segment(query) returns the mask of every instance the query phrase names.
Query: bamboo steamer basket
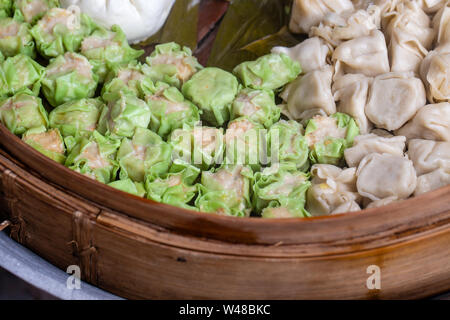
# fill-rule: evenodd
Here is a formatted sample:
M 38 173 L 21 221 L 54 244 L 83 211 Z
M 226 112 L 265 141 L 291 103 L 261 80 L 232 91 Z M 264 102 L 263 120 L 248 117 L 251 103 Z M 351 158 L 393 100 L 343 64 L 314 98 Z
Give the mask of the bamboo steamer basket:
M 121 192 L 76 173 L 50 160 L 24 143 L 0 124 L 0 218 L 9 219 L 11 237 L 63 270 L 72 264 L 80 267 L 83 280 L 122 297 L 137 299 L 364 299 L 423 298 L 450 290 L 450 186 L 401 202 L 384 207 L 327 217 L 300 219 L 274 219 L 234 218 L 190 211 L 146 200 Z M 368 289 L 369 266 L 379 266 L 381 278 L 381 289 Z M 220 16 L 213 5 L 208 4 L 209 15 L 218 20 Z M 199 33 L 207 34 L 205 27 L 199 26 Z M 210 46 L 212 42 L 207 39 L 204 46 Z

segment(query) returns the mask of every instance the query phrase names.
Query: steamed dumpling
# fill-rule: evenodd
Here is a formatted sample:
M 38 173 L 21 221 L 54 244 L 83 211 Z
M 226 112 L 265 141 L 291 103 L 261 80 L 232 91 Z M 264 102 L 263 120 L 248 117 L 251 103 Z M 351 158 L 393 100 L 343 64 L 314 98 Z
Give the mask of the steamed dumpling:
M 385 15 L 383 22 L 383 27 L 386 37 L 387 42 L 389 43 L 392 36 L 398 32 L 405 33 L 415 37 L 425 48 L 430 49 L 434 39 L 434 32 L 431 26 L 431 21 L 428 15 L 422 10 L 417 2 L 409 0 L 404 0 L 395 7 L 395 10 Z
M 327 14 L 332 13 L 340 14 L 345 11 L 354 11 L 353 3 L 349 0 L 295 0 L 293 4 L 292 13 L 289 28 L 296 33 L 308 33 L 311 27 L 319 24 L 324 19 Z
M 372 133 L 366 135 L 362 135 L 355 137 L 354 143 L 352 147 L 345 150 L 344 155 L 347 163 L 349 167 L 357 167 L 363 158 L 371 153 L 388 154 L 399 156 L 403 156 L 406 142 L 406 138 L 402 136 L 382 137 Z
M 440 142 L 429 140 L 415 139 L 411 139 L 408 144 L 408 153 L 409 157 L 413 162 L 418 176 L 422 175 L 441 168 L 446 168 L 450 169 L 450 142 Z
M 371 77 L 386 73 L 390 71 L 387 48 L 384 36 L 382 32 L 378 30 L 373 30 L 369 36 L 364 36 L 344 42 L 336 48 L 333 54 L 332 59 L 335 64 L 336 73 L 335 77 L 348 73 L 359 73 Z
M 409 120 L 413 117 L 419 108 L 423 107 L 426 103 L 425 90 L 422 81 L 414 76 L 410 73 L 389 73 L 379 76 L 374 79 L 369 96 L 369 100 L 366 109 L 366 115 L 377 127 L 392 131 L 400 128 Z
M 106 28 L 108 28 L 115 24 L 119 25 L 124 31 L 129 41 L 135 43 L 147 39 L 159 30 L 164 23 L 175 1 L 176 0 L 161 0 L 157 1 L 139 0 L 82 0 L 61 0 L 61 5 L 66 8 L 71 5 L 76 5 L 80 7 L 83 12 L 91 16 L 97 23 Z
M 433 14 L 444 6 L 447 0 L 417 0 L 417 1 L 423 10 L 428 14 Z M 384 1 L 386 0 L 382 0 Z
M 271 52 L 280 54 L 283 53 L 289 56 L 291 59 L 300 63 L 302 69 L 302 73 L 307 73 L 316 70 L 321 69 L 326 66 L 328 57 L 330 54 L 330 49 L 321 39 L 317 37 L 313 37 L 305 40 L 297 45 L 291 48 L 281 47 L 274 47 Z
M 365 107 L 367 103 L 368 95 L 372 79 L 361 74 L 347 74 L 336 79 L 333 85 L 332 90 L 334 94 L 334 98 L 337 103 L 337 111 L 351 115 L 357 123 L 361 133 L 364 134 L 369 132 L 373 125 L 368 119 L 365 113 Z
M 434 50 L 429 52 L 428 54 L 422 62 L 420 68 L 420 75 L 424 83 L 427 90 L 427 97 L 430 102 L 450 101 L 450 42 L 440 46 Z
M 285 90 L 279 95 L 287 104 L 287 109 L 293 119 L 301 119 L 301 116 L 304 111 L 312 109 L 323 109 L 328 115 L 336 113 L 336 105 L 331 90 L 331 86 L 333 71 L 331 66 L 328 65 L 321 69 L 310 72 L 298 78 L 286 86 Z
M 407 139 L 424 139 L 440 141 L 450 141 L 450 103 L 441 103 L 437 104 L 431 104 L 424 107 L 419 110 L 412 120 L 395 133 L 398 135 L 402 135 L 407 137 Z
M 417 196 L 421 194 L 441 188 L 450 184 L 450 170 L 447 166 L 447 168 L 441 168 L 427 174 L 420 176 L 417 180 L 417 186 L 414 195 Z
M 380 28 L 380 9 L 376 6 L 370 6 L 365 10 L 357 10 L 356 12 L 348 11 L 341 14 L 330 13 L 319 26 L 313 26 L 309 34 L 310 37 L 316 36 L 324 39 L 328 43 L 335 47 L 344 41 L 364 36 L 368 36 L 372 30 L 376 30 Z
M 399 200 L 408 198 L 415 190 L 417 182 L 417 178 L 413 162 L 402 156 L 372 153 L 364 158 L 359 165 L 357 172 L 357 187 L 359 194 L 374 201 L 392 197 Z
M 436 14 L 432 21 L 433 27 L 437 33 L 436 43 L 441 44 L 450 42 L 450 1 L 447 2 Z
M 313 177 L 311 186 L 307 193 L 307 210 L 314 216 L 318 216 L 341 212 L 343 211 L 341 206 L 346 205 L 349 210 L 347 211 L 352 211 L 351 204 L 349 207 L 349 202 L 359 202 L 362 200 L 356 189 L 356 168 L 346 169 L 342 169 L 333 165 L 320 164 L 312 166 L 311 173 Z

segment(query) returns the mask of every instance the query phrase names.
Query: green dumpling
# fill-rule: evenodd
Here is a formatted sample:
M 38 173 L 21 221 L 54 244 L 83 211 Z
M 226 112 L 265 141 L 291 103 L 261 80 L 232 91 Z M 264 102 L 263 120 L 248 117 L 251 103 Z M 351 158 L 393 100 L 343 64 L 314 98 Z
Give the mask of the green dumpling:
M 287 120 L 281 120 L 273 125 L 269 130 L 267 135 L 268 145 L 268 151 L 270 163 L 282 163 L 287 162 L 294 163 L 299 171 L 306 171 L 309 167 L 309 149 L 308 144 L 304 136 L 302 135 L 303 131 L 303 126 L 299 123 L 293 120 L 285 121 Z
M 23 21 L 33 25 L 38 19 L 42 18 L 47 11 L 52 8 L 56 8 L 60 5 L 58 0 L 14 0 L 13 3 L 14 18 L 19 21 Z
M 305 209 L 306 199 L 306 193 L 311 184 L 308 175 L 297 170 L 296 165 L 291 163 L 286 163 L 282 164 L 276 164 L 266 168 L 261 172 L 256 173 L 254 178 L 253 195 L 253 200 L 255 211 L 260 213 L 266 208 L 277 208 L 281 207 L 287 209 L 292 215 L 292 217 L 305 217 L 309 215 Z M 270 216 L 269 212 L 265 212 L 265 217 Z
M 23 141 L 46 156 L 59 163 L 64 164 L 66 159 L 65 152 L 65 148 L 64 141 L 58 129 L 51 129 L 47 130 L 44 126 L 41 127 L 33 128 L 25 132 L 22 137 Z
M 135 50 L 129 46 L 126 36 L 118 25 L 113 25 L 110 30 L 103 28 L 98 28 L 89 36 L 82 41 L 81 49 L 81 53 L 89 59 L 93 65 L 95 73 L 99 75 L 100 82 L 104 82 L 105 79 L 109 72 L 121 65 L 126 64 L 140 57 L 145 52 L 142 50 Z
M 232 108 L 232 114 L 231 119 L 235 119 L 241 117 L 247 117 L 253 121 L 261 124 L 268 128 L 269 128 L 280 119 L 281 110 L 275 103 L 275 97 L 273 91 L 269 90 L 258 90 L 246 88 L 240 91 L 233 103 Z
M 37 49 L 42 56 L 48 58 L 56 57 L 62 55 L 66 52 L 79 52 L 83 39 L 90 34 L 95 27 L 94 23 L 90 17 L 75 10 L 70 10 L 59 8 L 52 8 L 41 18 L 31 30 L 31 33 L 36 42 Z
M 109 137 L 105 137 L 96 131 L 94 131 L 90 137 L 83 137 L 79 139 L 77 143 L 70 152 L 66 160 L 65 165 L 71 169 L 91 178 L 107 184 L 115 180 L 118 168 L 119 168 L 115 159 L 118 147 L 120 146 L 120 140 L 114 139 Z
M 123 180 L 129 178 L 135 182 L 144 182 L 147 176 L 155 178 L 160 177 L 168 172 L 171 163 L 172 149 L 170 145 L 162 140 L 157 134 L 147 129 L 141 128 L 137 128 L 131 140 L 126 138 L 123 139 L 119 150 L 117 154 L 117 160 L 120 166 L 120 179 Z
M 182 161 L 175 161 L 172 165 L 168 174 L 161 178 L 153 178 L 149 175 L 146 181 L 147 198 L 159 202 L 187 209 L 196 209 L 196 208 L 188 204 L 196 197 L 198 189 L 195 183 L 201 172 L 198 168 Z
M 312 164 L 327 164 L 338 165 L 342 163 L 345 149 L 349 148 L 353 145 L 353 141 L 356 136 L 359 135 L 359 129 L 354 119 L 347 114 L 337 113 L 330 116 L 315 116 L 309 121 L 305 130 L 305 137 L 311 151 L 310 154 L 310 160 Z
M 148 128 L 151 118 L 151 112 L 146 102 L 129 93 L 120 92 L 119 99 L 109 102 L 103 109 L 101 113 L 98 125 L 98 131 L 103 134 L 119 137 L 131 137 L 134 135 L 136 128 Z
M 154 52 L 146 59 L 147 63 L 150 68 L 146 69 L 146 73 L 152 77 L 154 82 L 161 81 L 180 89 L 183 84 L 187 81 L 197 72 L 203 68 L 198 62 L 196 58 L 192 55 L 192 51 L 186 47 L 181 48 L 181 46 L 173 42 L 169 43 L 163 44 L 156 46 Z
M 226 152 L 225 159 L 225 163 L 234 164 L 249 165 L 254 171 L 259 170 L 260 166 L 267 163 L 267 154 L 266 131 L 262 125 L 253 121 L 246 117 L 242 117 L 229 122 L 225 135 Z
M 141 99 L 145 99 L 145 96 L 154 93 L 156 89 L 150 76 L 143 73 L 143 65 L 142 65 L 136 61 L 133 61 L 128 64 L 113 67 L 106 78 L 102 91 L 102 96 L 105 101 L 109 101 L 117 99 L 121 91 L 133 94 Z
M 225 146 L 223 129 L 203 126 L 190 127 L 185 126 L 181 129 L 177 129 L 173 131 L 168 140 L 173 148 L 173 158 L 181 160 L 185 162 L 190 163 L 203 170 L 208 170 L 214 165 L 223 163 Z
M 275 90 L 280 88 L 297 78 L 301 72 L 301 68 L 299 63 L 293 60 L 288 56 L 284 54 L 277 54 L 273 53 L 261 57 L 254 61 L 243 62 L 234 69 L 232 72 L 238 76 L 245 87 L 249 87 L 255 89 L 264 89 Z
M 84 99 L 71 101 L 61 105 L 51 111 L 49 115 L 49 119 L 50 127 L 59 129 L 61 133 L 64 137 L 73 136 L 71 137 L 89 136 L 96 128 L 100 113 L 104 106 L 101 100 L 99 98 L 95 99 Z
M 248 167 L 237 165 L 224 165 L 218 169 L 214 169 L 211 171 L 203 171 L 201 178 L 201 185 L 199 185 L 199 196 L 195 201 L 196 206 L 201 212 L 214 213 L 222 215 L 226 215 L 240 217 L 249 217 L 251 210 L 250 187 L 253 176 L 252 170 Z
M 202 119 L 212 126 L 221 126 L 230 119 L 231 106 L 239 90 L 239 85 L 238 81 L 234 75 L 218 68 L 205 68 L 193 75 L 192 78 L 183 85 L 182 91 L 185 97 L 191 101 L 202 110 Z
M 38 127 L 42 127 L 47 128 L 48 122 L 47 113 L 42 104 L 41 99 L 27 92 L 21 92 L 12 97 L 7 99 L 0 103 L 0 118 L 2 123 L 13 133 L 17 135 L 23 134 L 30 129 Z
M 18 54 L 24 54 L 29 56 L 35 58 L 36 55 L 35 50 L 35 44 L 33 39 L 30 33 L 30 29 L 28 23 L 22 23 L 18 21 L 11 18 L 0 18 L 0 50 L 4 56 L 9 57 L 14 56 Z
M 10 17 L 12 14 L 12 0 L 0 0 L 0 18 Z
M 49 103 L 55 107 L 67 102 L 94 97 L 98 83 L 98 76 L 94 74 L 92 66 L 88 60 L 82 55 L 70 52 L 68 52 L 63 55 L 51 60 L 47 68 L 45 77 L 42 81 L 42 90 Z
M 167 83 L 158 82 L 156 85 L 154 94 L 150 94 L 146 96 L 146 101 L 150 109 L 152 116 L 149 128 L 160 135 L 164 140 L 170 135 L 173 130 L 181 128 L 186 125 L 192 127 L 198 124 L 200 120 L 200 111 L 194 104 L 184 98 L 183 94 L 175 87 L 170 87 Z
M 125 179 L 127 180 L 120 180 L 114 181 L 108 184 L 108 186 L 109 186 L 127 193 L 129 193 L 142 198 L 145 197 L 146 191 L 143 183 L 140 183 L 134 182 L 130 179 Z
M 7 58 L 2 64 L 0 70 L 0 96 L 9 95 L 13 95 L 20 91 L 28 89 L 35 95 L 38 95 L 41 87 L 41 81 L 45 74 L 45 68 L 43 67 L 28 56 L 23 54 L 21 54 Z

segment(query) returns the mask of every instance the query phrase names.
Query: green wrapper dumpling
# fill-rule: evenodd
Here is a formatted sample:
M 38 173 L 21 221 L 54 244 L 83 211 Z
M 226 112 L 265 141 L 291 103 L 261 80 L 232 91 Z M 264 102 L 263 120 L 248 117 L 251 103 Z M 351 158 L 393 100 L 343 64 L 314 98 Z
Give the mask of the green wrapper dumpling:
M 264 89 L 275 90 L 280 88 L 292 81 L 296 79 L 301 72 L 301 68 L 299 63 L 293 60 L 285 54 L 272 54 L 263 56 L 254 61 L 244 62 L 237 66 L 233 71 L 240 79 L 244 86 L 256 89 Z
M 230 122 L 225 134 L 226 154 L 225 163 L 232 164 L 241 164 L 250 165 L 253 170 L 258 170 L 262 164 L 267 164 L 267 152 L 266 131 L 262 125 L 253 121 L 246 117 L 241 117 Z
M 174 161 L 169 172 L 165 177 L 154 179 L 149 177 L 146 182 L 147 198 L 158 202 L 188 209 L 192 209 L 196 210 L 196 208 L 188 204 L 196 197 L 198 189 L 195 183 L 200 174 L 200 169 L 187 163 L 180 161 Z
M 7 58 L 2 64 L 0 72 L 0 95 L 13 95 L 28 88 L 34 95 L 38 95 L 40 90 L 41 81 L 45 74 L 45 68 L 43 67 L 28 56 L 23 54 L 21 54 Z
M 26 23 L 22 23 L 18 21 L 11 18 L 4 18 L 0 20 L 0 51 L 7 57 L 11 57 L 21 53 L 29 56 L 33 58 L 36 56 L 35 50 L 35 44 L 33 39 L 30 33 L 29 25 Z
M 46 156 L 59 163 L 64 164 L 66 159 L 65 152 L 65 147 L 63 139 L 58 129 L 50 129 L 48 130 L 44 127 L 38 127 L 29 130 L 22 135 L 22 140 L 29 145 Z
M 34 24 L 38 20 L 43 17 L 48 10 L 52 8 L 56 8 L 60 5 L 58 0 L 14 0 L 13 2 L 14 18 L 20 21 L 24 21 L 30 24 Z
M 118 168 L 117 162 L 115 160 L 117 150 L 120 145 L 120 140 L 115 139 L 103 136 L 95 130 L 90 137 L 81 137 L 78 142 L 72 149 L 66 160 L 65 165 L 71 169 L 93 179 L 106 184 L 115 180 Z
M 211 171 L 202 171 L 201 184 L 199 190 L 200 194 L 195 203 L 197 208 L 202 212 L 213 213 L 221 215 L 226 215 L 240 217 L 249 217 L 251 210 L 250 187 L 253 176 L 252 170 L 248 167 L 237 165 L 224 165 L 218 169 L 214 169 Z
M 108 184 L 108 186 L 109 186 L 127 193 L 129 193 L 142 198 L 145 196 L 146 192 L 145 187 L 143 183 L 134 182 L 130 179 L 125 179 L 127 180 L 120 180 L 114 181 Z
M 341 113 L 337 113 L 330 116 L 316 116 L 309 121 L 305 130 L 305 137 L 311 150 L 310 155 L 311 164 L 328 164 L 337 165 L 341 164 L 345 150 L 353 145 L 353 140 L 359 133 L 359 129 L 354 119 L 346 114 Z
M 309 149 L 308 144 L 305 138 L 302 134 L 303 130 L 303 126 L 299 123 L 293 120 L 285 121 L 287 120 L 281 120 L 270 128 L 267 134 L 269 159 L 272 164 L 288 162 L 295 164 L 298 170 L 305 171 L 309 168 Z
M 230 119 L 230 113 L 231 105 L 237 95 L 239 88 L 239 84 L 237 78 L 232 74 L 218 68 L 205 68 L 193 75 L 193 77 L 183 85 L 182 91 L 185 97 L 191 101 L 202 110 L 202 120 L 203 120 L 214 126 L 221 126 Z
M 146 97 L 146 101 L 150 109 L 152 115 L 149 129 L 159 134 L 164 140 L 173 130 L 181 128 L 185 125 L 192 127 L 196 125 L 200 120 L 200 111 L 194 104 L 184 98 L 183 94 L 175 87 L 171 87 L 165 83 L 159 82 L 156 86 L 156 90 L 154 94 L 148 95 Z
M 81 49 L 81 53 L 89 59 L 94 66 L 95 73 L 99 75 L 100 82 L 103 82 L 110 71 L 120 65 L 126 64 L 140 57 L 145 52 L 142 50 L 135 50 L 129 46 L 126 36 L 118 25 L 113 25 L 110 30 L 102 28 L 97 29 L 89 36 L 82 41 Z
M 162 44 L 155 47 L 154 52 L 146 59 L 147 63 L 151 68 L 146 70 L 155 82 L 160 81 L 166 82 L 172 86 L 179 88 L 197 72 L 203 68 L 198 62 L 196 58 L 192 55 L 192 51 L 186 47 L 181 48 L 181 46 L 173 42 L 170 43 Z
M 143 66 L 137 62 L 133 61 L 127 65 L 122 65 L 114 67 L 112 71 L 107 75 L 102 91 L 102 96 L 105 101 L 117 100 L 121 91 L 133 94 L 142 99 L 144 99 L 146 95 L 154 93 L 156 89 L 150 76 L 143 73 Z
M 162 140 L 157 134 L 147 129 L 141 128 L 137 128 L 132 140 L 125 138 L 123 139 L 119 150 L 117 154 L 117 160 L 120 166 L 120 180 L 131 178 L 130 179 L 136 182 L 144 182 L 147 176 L 155 177 L 159 177 L 167 173 L 171 164 L 172 149 L 170 145 Z
M 51 105 L 55 107 L 70 101 L 94 97 L 98 82 L 98 77 L 93 73 L 92 66 L 88 60 L 82 55 L 70 52 L 68 52 L 63 55 L 51 60 L 46 71 L 46 75 L 42 81 L 42 90 L 45 96 Z
M 0 114 L 1 122 L 13 133 L 17 135 L 22 134 L 30 129 L 38 127 L 48 127 L 48 120 L 47 113 L 43 106 L 40 98 L 26 92 L 22 92 L 0 103 Z
M 231 118 L 234 119 L 245 116 L 251 120 L 261 124 L 268 128 L 280 119 L 281 110 L 275 103 L 275 97 L 273 91 L 269 90 L 256 90 L 247 88 L 240 91 L 233 103 L 232 108 L 232 114 Z
M 12 12 L 12 0 L 0 0 L 0 18 L 9 17 L 11 16 Z
M 66 52 L 78 52 L 80 48 L 82 40 L 91 33 L 95 26 L 91 18 L 84 14 L 80 14 L 78 7 L 74 6 L 69 9 L 55 8 L 49 10 L 37 23 L 31 30 L 31 33 L 36 42 L 37 49 L 42 56 L 48 58 L 56 57 L 62 55 Z
M 151 112 L 146 102 L 131 94 L 120 92 L 118 100 L 109 102 L 103 109 L 101 113 L 98 125 L 98 131 L 103 134 L 121 137 L 133 137 L 136 128 L 148 128 L 151 118 Z
M 89 136 L 96 128 L 100 113 L 104 106 L 100 99 L 82 99 L 65 103 L 52 110 L 49 115 L 49 119 L 50 127 L 59 129 L 61 133 L 64 137 L 73 136 L 71 137 Z
M 306 203 L 306 193 L 311 184 L 308 175 L 297 170 L 296 165 L 291 163 L 286 163 L 282 164 L 276 164 L 264 169 L 263 171 L 255 174 L 253 190 L 253 201 L 256 212 L 261 213 L 266 207 L 275 208 L 282 207 L 288 210 L 293 216 L 304 217 L 308 215 L 304 208 Z M 269 216 L 268 211 L 265 216 Z
M 201 126 L 191 128 L 184 125 L 183 129 L 177 129 L 173 131 L 168 140 L 173 148 L 173 158 L 189 163 L 190 163 L 203 170 L 208 170 L 214 165 L 223 163 L 223 161 L 225 146 L 223 128 L 216 128 Z

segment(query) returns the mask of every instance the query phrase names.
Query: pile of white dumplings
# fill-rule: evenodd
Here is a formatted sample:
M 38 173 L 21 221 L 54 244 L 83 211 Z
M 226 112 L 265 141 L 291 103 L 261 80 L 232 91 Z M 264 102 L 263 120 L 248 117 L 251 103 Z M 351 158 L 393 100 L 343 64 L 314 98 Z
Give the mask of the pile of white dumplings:
M 450 184 L 450 1 L 428 0 L 378 0 L 373 1 L 327 0 L 294 0 L 290 29 L 294 32 L 308 34 L 310 38 L 292 48 L 275 47 L 272 52 L 285 53 L 300 63 L 304 73 L 287 87 L 287 94 L 280 94 L 285 102 L 284 114 L 293 119 L 301 121 L 316 115 L 330 115 L 337 112 L 350 114 L 358 123 L 361 133 L 356 139 L 353 146 L 345 151 L 345 158 L 348 168 L 319 164 L 312 167 L 313 184 L 307 195 L 308 210 L 316 214 L 338 213 L 376 207 L 425 193 Z

